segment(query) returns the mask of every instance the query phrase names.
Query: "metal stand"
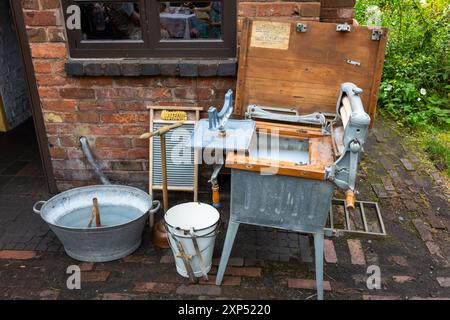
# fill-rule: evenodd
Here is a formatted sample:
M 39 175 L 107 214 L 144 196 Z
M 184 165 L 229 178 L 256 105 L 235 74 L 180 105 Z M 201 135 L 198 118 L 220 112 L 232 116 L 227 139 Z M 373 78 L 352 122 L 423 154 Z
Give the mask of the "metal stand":
M 234 242 L 240 223 L 230 221 L 228 227 L 225 241 L 220 261 L 218 272 L 216 278 L 216 285 L 221 285 L 226 268 L 229 258 Z
M 315 255 L 316 277 L 317 299 L 319 300 L 323 300 L 323 294 L 324 296 L 323 287 L 323 268 L 324 246 L 324 233 L 315 233 L 314 235 L 313 233 L 314 239 Z
M 322 301 L 324 297 L 323 280 L 323 269 L 324 247 L 324 233 L 322 232 L 312 234 L 314 235 L 315 258 L 316 277 L 317 299 Z M 240 223 L 238 222 L 230 221 L 229 223 L 221 258 L 216 278 L 216 285 L 221 285 L 228 262 L 233 245 Z

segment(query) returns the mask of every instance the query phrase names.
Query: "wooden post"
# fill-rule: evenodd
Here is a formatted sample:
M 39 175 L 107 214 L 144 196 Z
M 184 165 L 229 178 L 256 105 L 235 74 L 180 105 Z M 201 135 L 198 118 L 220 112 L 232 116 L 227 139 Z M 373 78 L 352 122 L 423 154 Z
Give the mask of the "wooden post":
M 166 213 L 168 209 L 169 205 L 168 196 L 167 175 L 166 153 L 166 145 L 165 134 L 160 135 L 161 153 L 161 157 L 162 175 L 162 179 L 163 199 L 163 205 L 164 213 Z
M 96 227 L 100 227 L 101 225 L 100 210 L 99 212 L 98 200 L 97 198 L 93 198 L 93 212 L 95 217 L 96 223 Z

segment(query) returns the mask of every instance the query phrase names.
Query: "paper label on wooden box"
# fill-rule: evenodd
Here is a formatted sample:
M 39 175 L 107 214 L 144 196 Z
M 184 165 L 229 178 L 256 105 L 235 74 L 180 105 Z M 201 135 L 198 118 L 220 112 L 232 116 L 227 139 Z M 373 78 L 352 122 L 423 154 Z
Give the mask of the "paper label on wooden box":
M 265 48 L 274 49 L 287 50 L 289 46 L 290 33 L 291 29 L 291 24 L 289 23 L 278 22 L 262 21 L 254 21 L 252 31 L 251 42 L 250 46 L 253 47 Z

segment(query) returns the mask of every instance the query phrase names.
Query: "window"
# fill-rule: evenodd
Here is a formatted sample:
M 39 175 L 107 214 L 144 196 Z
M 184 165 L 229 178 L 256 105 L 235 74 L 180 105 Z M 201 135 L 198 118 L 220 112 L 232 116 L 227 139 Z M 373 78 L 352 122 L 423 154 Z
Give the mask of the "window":
M 150 57 L 161 58 L 197 58 L 201 57 L 212 58 L 221 58 L 236 57 L 236 0 L 188 1 L 163 1 L 159 0 L 119 1 L 113 0 L 105 1 L 63 0 L 63 9 L 67 20 L 67 7 L 74 4 L 79 6 L 81 15 L 81 29 L 67 30 L 68 39 L 71 57 L 76 58 Z

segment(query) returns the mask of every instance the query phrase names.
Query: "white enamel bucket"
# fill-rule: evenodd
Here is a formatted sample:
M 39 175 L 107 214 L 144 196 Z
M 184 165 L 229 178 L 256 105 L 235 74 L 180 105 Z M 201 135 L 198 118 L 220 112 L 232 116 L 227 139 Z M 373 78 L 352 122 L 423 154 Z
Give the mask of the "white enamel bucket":
M 169 209 L 166 213 L 164 217 L 170 245 L 174 255 L 177 272 L 184 277 L 189 277 L 191 270 L 195 277 L 206 277 L 211 268 L 214 246 L 216 237 L 219 227 L 220 215 L 217 209 L 207 204 L 196 202 L 190 202 L 177 205 Z M 188 258 L 183 261 L 183 255 Z

